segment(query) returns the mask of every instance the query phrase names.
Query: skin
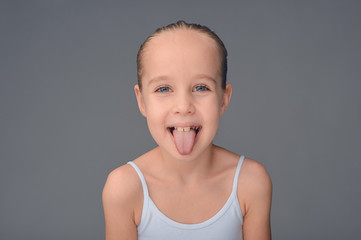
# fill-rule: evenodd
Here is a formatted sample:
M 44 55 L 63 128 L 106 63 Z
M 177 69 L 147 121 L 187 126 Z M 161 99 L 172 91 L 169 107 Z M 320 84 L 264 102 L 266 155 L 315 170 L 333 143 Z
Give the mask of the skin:
M 232 92 L 232 86 L 228 83 L 225 90 L 221 88 L 220 57 L 214 40 L 203 33 L 185 29 L 178 29 L 160 33 L 150 41 L 145 49 L 143 57 L 142 90 L 137 84 L 134 88 L 140 111 L 146 118 L 150 132 L 157 143 L 158 147 L 134 160 L 146 178 L 150 196 L 159 209 L 167 216 L 175 221 L 188 224 L 200 223 L 214 216 L 223 206 L 231 193 L 234 172 L 238 162 L 239 156 L 225 149 L 215 146 L 212 142 L 218 128 L 220 116 L 225 112 L 229 104 Z M 133 168 L 127 164 L 112 171 L 109 175 L 103 190 L 103 201 L 107 240 L 130 239 L 137 240 L 137 226 L 140 222 L 143 200 L 142 184 Z M 256 240 L 271 239 L 270 226 L 270 211 L 272 187 L 270 178 L 262 165 L 253 160 L 245 158 L 238 181 L 237 195 L 243 216 L 243 239 L 248 240 Z M 182 155 L 177 151 L 172 135 L 168 128 L 174 126 L 182 127 L 193 126 L 201 126 L 191 154 Z

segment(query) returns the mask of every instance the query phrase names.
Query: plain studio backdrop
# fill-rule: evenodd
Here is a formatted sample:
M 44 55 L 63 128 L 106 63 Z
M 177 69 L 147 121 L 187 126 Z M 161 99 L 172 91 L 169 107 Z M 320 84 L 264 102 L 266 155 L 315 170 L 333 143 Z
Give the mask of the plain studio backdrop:
M 207 25 L 221 37 L 229 52 L 229 81 L 233 86 L 233 94 L 230 106 L 222 119 L 215 143 L 265 164 L 273 182 L 272 225 L 273 238 L 278 240 L 295 239 L 358 239 L 361 235 L 360 221 L 361 143 L 361 13 L 361 1 L 54 1 L 0 1 L 0 7 L 0 195 L 0 240 L 79 239 L 104 239 L 104 225 L 101 194 L 108 172 L 153 148 L 155 144 L 148 131 L 145 120 L 138 111 L 133 87 L 136 82 L 136 54 L 142 41 L 157 28 L 180 19 Z

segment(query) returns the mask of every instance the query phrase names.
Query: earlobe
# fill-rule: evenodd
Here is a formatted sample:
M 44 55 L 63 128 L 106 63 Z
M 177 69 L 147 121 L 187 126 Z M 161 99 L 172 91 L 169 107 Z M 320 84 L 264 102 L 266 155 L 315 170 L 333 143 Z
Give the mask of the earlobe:
M 226 89 L 224 90 L 221 109 L 221 114 L 223 114 L 225 112 L 229 105 L 232 93 L 232 86 L 229 82 L 226 86 Z
M 142 95 L 140 88 L 138 84 L 136 84 L 134 88 L 135 93 L 137 100 L 138 106 L 141 113 L 144 117 L 146 117 L 146 113 L 144 105 L 144 103 Z

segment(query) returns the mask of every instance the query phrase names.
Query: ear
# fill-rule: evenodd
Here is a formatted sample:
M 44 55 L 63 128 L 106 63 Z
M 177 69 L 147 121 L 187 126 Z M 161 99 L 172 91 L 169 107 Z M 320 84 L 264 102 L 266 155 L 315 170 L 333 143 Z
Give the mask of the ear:
M 138 106 L 141 113 L 144 117 L 146 117 L 146 113 L 144 103 L 143 97 L 140 89 L 138 84 L 136 84 L 134 88 L 135 93 L 137 100 Z
M 226 86 L 226 90 L 225 88 L 222 99 L 221 112 L 222 115 L 225 112 L 229 105 L 232 93 L 232 86 L 229 82 Z

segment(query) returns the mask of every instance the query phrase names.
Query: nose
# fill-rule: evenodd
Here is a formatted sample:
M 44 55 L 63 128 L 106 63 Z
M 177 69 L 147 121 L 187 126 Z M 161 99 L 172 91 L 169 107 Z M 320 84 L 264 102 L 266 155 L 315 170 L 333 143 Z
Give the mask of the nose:
M 184 115 L 193 114 L 195 110 L 193 98 L 192 94 L 187 92 L 178 92 L 177 97 L 176 95 L 175 103 L 174 112 L 178 114 Z

